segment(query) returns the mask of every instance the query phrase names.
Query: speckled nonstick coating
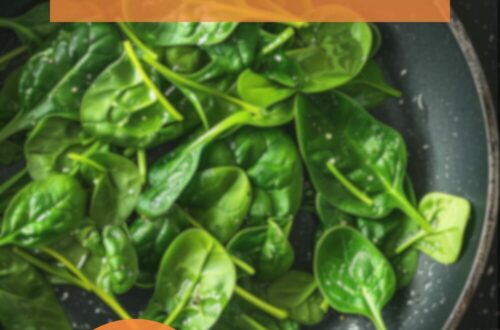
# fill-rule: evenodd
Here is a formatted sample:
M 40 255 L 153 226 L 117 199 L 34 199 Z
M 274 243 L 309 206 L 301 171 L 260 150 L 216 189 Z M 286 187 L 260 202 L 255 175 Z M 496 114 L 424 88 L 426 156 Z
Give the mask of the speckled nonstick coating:
M 454 329 L 458 325 L 482 274 L 487 254 L 490 248 L 497 215 L 499 194 L 498 135 L 495 117 L 495 110 L 481 68 L 471 44 L 461 24 L 456 18 L 449 24 L 381 24 L 384 41 L 382 50 L 378 58 L 392 83 L 404 92 L 403 100 L 391 100 L 375 111 L 374 115 L 400 131 L 406 140 L 409 153 L 409 172 L 419 196 L 429 191 L 442 191 L 463 196 L 473 203 L 472 219 L 466 233 L 463 252 L 459 262 L 451 266 L 442 266 L 422 255 L 416 277 L 408 288 L 398 292 L 393 300 L 384 310 L 384 316 L 390 329 Z M 95 298 L 74 288 L 65 287 L 56 289 L 76 329 L 91 329 L 113 319 L 114 315 Z M 310 264 L 314 220 L 305 215 L 299 215 L 293 235 L 294 245 L 299 245 L 297 267 L 308 269 Z M 311 329 L 370 329 L 369 322 L 361 318 L 331 313 L 326 320 Z M 130 311 L 139 311 L 147 302 L 150 292 L 143 290 L 135 290 L 120 299 Z M 0 5 L 0 15 L 7 16 L 22 12 L 34 1 L 19 0 L 15 2 L 2 1 Z M 12 35 L 0 32 L 0 51 L 10 42 Z M 0 182 L 13 172 L 15 168 L 2 168 L 0 172 Z

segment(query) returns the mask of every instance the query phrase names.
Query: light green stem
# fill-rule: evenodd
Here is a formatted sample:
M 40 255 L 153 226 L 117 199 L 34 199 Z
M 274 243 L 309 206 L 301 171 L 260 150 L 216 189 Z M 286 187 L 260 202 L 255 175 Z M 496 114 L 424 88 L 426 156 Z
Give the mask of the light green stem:
M 428 235 L 428 233 L 424 231 L 419 231 L 418 233 L 411 237 L 407 240 L 401 244 L 396 248 L 395 253 L 397 255 L 402 253 L 405 251 L 414 244 L 423 238 Z
M 42 252 L 47 254 L 62 264 L 82 282 L 87 286 L 88 286 L 89 290 L 95 294 L 119 316 L 124 320 L 132 319 L 131 317 L 113 296 L 105 292 L 96 285 L 90 281 L 86 275 L 82 272 L 68 260 L 63 256 L 56 251 L 49 248 L 42 248 Z
M 156 60 L 146 56 L 144 59 L 146 63 L 147 63 L 153 67 L 167 79 L 173 83 L 177 85 L 183 86 L 218 98 L 227 102 L 235 105 L 240 107 L 245 110 L 254 114 L 261 115 L 261 109 L 240 99 L 236 98 L 204 85 L 187 78 L 173 71 L 167 67 L 156 61 Z
M 23 168 L 23 169 L 16 173 L 16 174 L 0 185 L 0 195 L 4 193 L 22 179 L 29 174 L 27 168 Z
M 83 282 L 77 278 L 52 266 L 46 262 L 42 261 L 28 253 L 18 248 L 14 248 L 13 252 L 34 266 L 45 272 L 63 280 L 68 283 L 79 287 L 89 292 L 89 287 Z
M 240 111 L 233 114 L 229 116 L 223 120 L 192 142 L 186 150 L 186 152 L 192 151 L 209 143 L 226 131 L 235 127 L 246 124 L 250 122 L 253 116 L 248 112 L 244 111 Z
M 107 172 L 107 169 L 103 166 L 96 162 L 82 155 L 74 153 L 70 153 L 67 157 L 72 160 L 75 161 L 88 165 L 100 172 L 105 173 Z
M 428 222 L 412 204 L 407 200 L 405 196 L 403 196 L 398 192 L 391 187 L 386 184 L 386 187 L 389 193 L 393 198 L 396 203 L 398 208 L 411 218 L 411 219 L 415 221 L 420 225 L 422 229 L 428 233 L 432 232 L 432 227 Z
M 280 320 L 288 319 L 288 311 L 281 309 L 266 302 L 244 289 L 237 285 L 235 288 L 235 294 L 246 301 L 267 314 L 276 318 Z
M 332 161 L 327 161 L 326 165 L 328 169 L 334 176 L 347 190 L 361 201 L 366 204 L 370 206 L 373 205 L 373 200 L 361 191 L 344 176 L 337 168 Z
M 328 310 L 330 307 L 330 305 L 327 299 L 325 298 L 323 298 L 323 300 L 320 306 L 320 309 L 324 312 L 328 311 Z
M 32 41 L 38 44 L 39 44 L 43 41 L 40 38 L 29 29 L 22 25 L 11 20 L 5 19 L 0 19 L 0 28 L 6 28 L 11 29 L 25 36 Z
M 145 71 L 133 48 L 130 42 L 126 41 L 124 44 L 125 51 L 133 66 L 139 73 L 143 79 L 146 85 L 155 95 L 160 103 L 168 113 L 174 117 L 178 121 L 182 121 L 183 117 L 159 90 L 151 79 Z
M 128 26 L 126 23 L 118 22 L 120 23 L 117 23 L 119 27 L 126 36 L 139 48 L 143 51 L 145 55 L 153 58 L 156 60 L 158 59 L 158 55 L 142 42 L 137 36 Z
M 263 56 L 267 55 L 271 53 L 280 47 L 293 37 L 295 35 L 295 31 L 293 27 L 289 27 L 282 32 L 270 43 L 263 48 L 260 53 L 259 56 Z
M 28 51 L 28 47 L 26 46 L 21 46 L 8 52 L 0 56 L 0 66 L 23 54 Z
M 375 304 L 370 294 L 366 292 L 367 291 L 363 288 L 361 289 L 362 293 L 369 308 L 372 315 L 371 319 L 375 326 L 377 330 L 385 330 L 387 329 L 384 323 L 383 319 L 379 310 Z
M 264 326 L 263 326 L 258 322 L 249 316 L 245 314 L 244 314 L 240 316 L 243 321 L 246 322 L 250 329 L 255 330 L 266 330 L 269 328 L 267 328 Z
M 137 160 L 139 173 L 141 181 L 142 184 L 146 183 L 147 171 L 147 162 L 145 150 L 142 149 L 137 151 Z
M 309 24 L 308 22 L 286 22 L 282 24 L 284 24 L 298 29 L 302 28 L 306 28 L 310 25 Z

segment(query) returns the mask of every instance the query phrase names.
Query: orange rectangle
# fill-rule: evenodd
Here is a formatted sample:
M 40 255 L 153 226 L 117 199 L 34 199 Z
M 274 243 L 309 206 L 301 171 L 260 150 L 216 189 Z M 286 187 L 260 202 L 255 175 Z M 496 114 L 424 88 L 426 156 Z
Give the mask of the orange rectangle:
M 450 0 L 51 0 L 51 22 L 58 22 L 226 22 L 360 22 L 448 22 L 450 18 Z

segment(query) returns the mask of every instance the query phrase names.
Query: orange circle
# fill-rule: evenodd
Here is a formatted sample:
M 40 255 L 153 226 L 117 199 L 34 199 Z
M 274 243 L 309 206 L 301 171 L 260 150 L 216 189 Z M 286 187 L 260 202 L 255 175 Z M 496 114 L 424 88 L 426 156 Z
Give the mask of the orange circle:
M 94 330 L 175 330 L 175 329 L 159 323 L 151 321 L 145 320 L 135 319 L 137 320 L 125 320 L 109 323 L 100 327 Z

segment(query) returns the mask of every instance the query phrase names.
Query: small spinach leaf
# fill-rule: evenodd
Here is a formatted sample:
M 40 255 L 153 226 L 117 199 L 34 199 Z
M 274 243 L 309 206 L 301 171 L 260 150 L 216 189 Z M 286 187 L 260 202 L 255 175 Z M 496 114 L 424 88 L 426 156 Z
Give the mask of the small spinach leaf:
M 378 330 L 386 329 L 381 314 L 381 310 L 394 294 L 396 286 L 396 280 L 394 272 L 390 264 L 380 251 L 362 235 L 355 230 L 344 226 L 338 226 L 327 231 L 317 244 L 314 262 L 314 269 L 316 280 L 323 295 L 334 309 L 344 313 L 359 314 L 370 318 Z

